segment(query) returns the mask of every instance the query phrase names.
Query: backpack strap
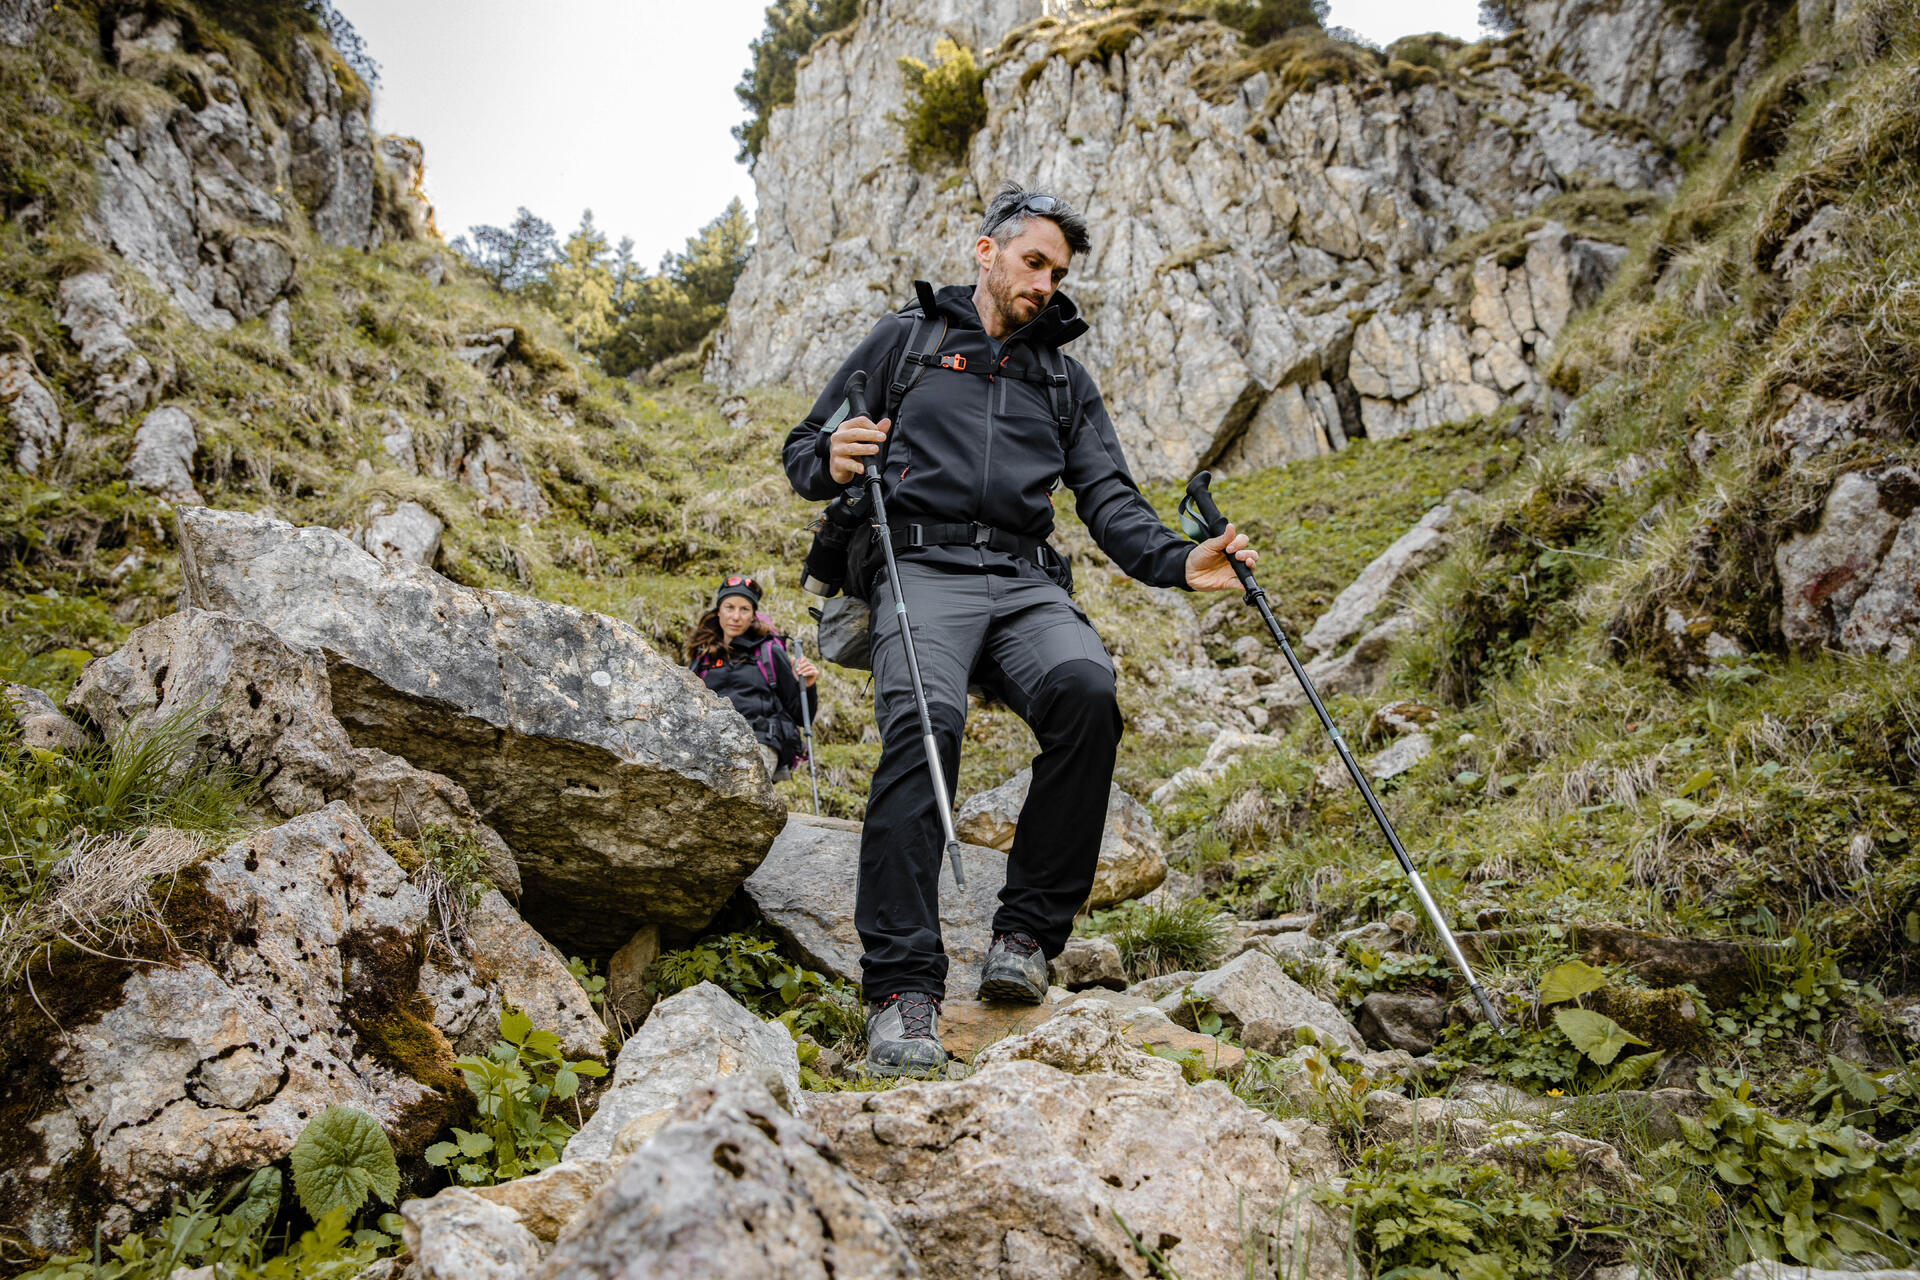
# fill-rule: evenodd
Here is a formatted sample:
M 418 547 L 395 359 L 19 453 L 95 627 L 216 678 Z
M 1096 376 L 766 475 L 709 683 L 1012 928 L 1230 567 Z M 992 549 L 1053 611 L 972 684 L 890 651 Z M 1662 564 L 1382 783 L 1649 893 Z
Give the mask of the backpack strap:
M 772 651 L 775 645 L 785 648 L 777 635 L 771 635 L 755 649 L 754 661 L 770 689 L 777 689 L 777 671 L 774 663 Z
M 921 314 L 915 318 L 906 344 L 895 364 L 894 374 L 888 389 L 882 418 L 893 418 L 905 396 L 934 361 L 948 329 L 948 323 L 943 317 L 935 324 L 938 311 L 932 286 L 926 281 L 914 281 Z
M 1075 415 L 1075 407 L 1072 400 L 1070 379 L 1066 369 L 1064 357 L 1057 347 L 1045 346 L 1035 349 L 1047 373 L 1047 388 L 1052 410 L 1055 418 L 1063 451 L 1067 449 L 1070 442 Z

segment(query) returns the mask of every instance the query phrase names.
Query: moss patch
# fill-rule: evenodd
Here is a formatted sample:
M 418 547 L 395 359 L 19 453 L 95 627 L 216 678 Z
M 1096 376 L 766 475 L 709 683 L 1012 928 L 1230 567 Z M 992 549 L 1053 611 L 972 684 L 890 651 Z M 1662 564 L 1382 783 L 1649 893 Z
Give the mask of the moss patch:
M 407 1106 L 390 1136 L 399 1156 L 416 1157 L 448 1126 L 471 1112 L 473 1099 L 455 1065 L 452 1047 L 431 1021 L 432 1007 L 416 988 L 424 954 L 424 942 L 389 930 L 352 933 L 340 943 L 347 985 L 342 1011 L 362 1050 L 387 1067 L 426 1086 L 434 1093 Z

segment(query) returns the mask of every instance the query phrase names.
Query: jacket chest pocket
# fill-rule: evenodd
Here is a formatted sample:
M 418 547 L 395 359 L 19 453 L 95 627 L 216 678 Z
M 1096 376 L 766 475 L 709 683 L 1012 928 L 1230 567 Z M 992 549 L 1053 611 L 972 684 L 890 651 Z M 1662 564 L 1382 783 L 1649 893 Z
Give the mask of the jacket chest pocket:
M 1045 388 L 1013 378 L 999 378 L 995 380 L 994 401 L 997 433 L 1015 455 L 1026 462 L 1045 465 L 1056 472 L 1065 463 L 1057 425 Z

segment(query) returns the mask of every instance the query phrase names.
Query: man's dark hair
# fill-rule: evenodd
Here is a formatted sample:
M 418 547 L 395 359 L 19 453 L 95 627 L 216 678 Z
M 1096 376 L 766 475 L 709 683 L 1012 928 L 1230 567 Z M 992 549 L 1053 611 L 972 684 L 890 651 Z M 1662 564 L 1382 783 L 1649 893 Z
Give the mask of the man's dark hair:
M 997 245 L 1003 246 L 1020 233 L 1029 217 L 1044 217 L 1058 226 L 1071 252 L 1081 254 L 1091 248 L 1089 230 L 1084 216 L 1062 199 L 1029 191 L 1016 183 L 1004 182 L 988 206 L 978 234 L 992 236 Z M 1040 204 L 1041 208 L 1028 208 L 1029 201 Z

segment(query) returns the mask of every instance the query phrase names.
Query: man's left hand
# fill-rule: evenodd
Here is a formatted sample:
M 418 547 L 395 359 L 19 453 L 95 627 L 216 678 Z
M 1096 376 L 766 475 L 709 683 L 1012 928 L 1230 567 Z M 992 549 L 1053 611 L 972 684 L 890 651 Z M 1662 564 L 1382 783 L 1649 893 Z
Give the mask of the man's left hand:
M 1197 591 L 1208 591 L 1236 589 L 1240 584 L 1230 561 L 1238 560 L 1251 569 L 1257 563 L 1258 553 L 1250 548 L 1248 537 L 1236 533 L 1235 526 L 1229 523 L 1222 535 L 1195 544 L 1190 551 L 1186 563 L 1186 580 L 1189 587 Z

